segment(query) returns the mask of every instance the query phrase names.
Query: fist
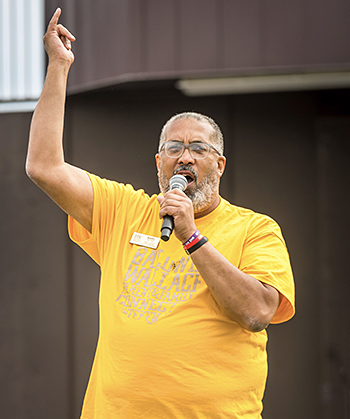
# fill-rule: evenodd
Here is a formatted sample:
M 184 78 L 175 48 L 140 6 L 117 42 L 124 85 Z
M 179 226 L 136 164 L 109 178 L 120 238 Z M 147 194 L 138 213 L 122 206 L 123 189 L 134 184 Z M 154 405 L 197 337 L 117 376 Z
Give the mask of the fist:
M 162 218 L 166 215 L 171 215 L 174 219 L 174 235 L 183 243 L 197 230 L 194 221 L 194 214 L 192 202 L 186 195 L 184 192 L 179 189 L 174 189 L 169 191 L 163 196 L 158 196 L 157 199 L 160 205 L 159 217 Z

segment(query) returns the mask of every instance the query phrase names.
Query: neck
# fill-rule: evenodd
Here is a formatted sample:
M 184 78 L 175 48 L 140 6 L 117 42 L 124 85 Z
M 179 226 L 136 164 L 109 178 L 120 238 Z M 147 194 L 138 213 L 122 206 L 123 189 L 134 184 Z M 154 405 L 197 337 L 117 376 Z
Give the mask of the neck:
M 195 212 L 194 214 L 194 218 L 197 219 L 209 214 L 210 213 L 216 209 L 220 203 L 220 196 L 218 195 L 216 195 L 216 197 L 210 206 L 203 210 L 204 211 Z

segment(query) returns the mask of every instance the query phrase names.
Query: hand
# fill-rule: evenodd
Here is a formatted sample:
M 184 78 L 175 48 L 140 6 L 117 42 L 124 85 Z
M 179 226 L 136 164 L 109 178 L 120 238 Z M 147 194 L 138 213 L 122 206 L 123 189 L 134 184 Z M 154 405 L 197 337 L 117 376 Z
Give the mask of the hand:
M 161 207 L 158 217 L 163 218 L 166 214 L 174 217 L 174 234 L 183 244 L 196 230 L 196 226 L 194 222 L 194 215 L 193 206 L 191 201 L 184 192 L 177 188 L 167 192 L 164 196 L 158 196 L 157 199 Z
M 59 18 L 61 14 L 61 10 L 59 7 L 55 12 L 50 21 L 48 25 L 47 31 L 43 39 L 44 46 L 49 57 L 49 61 L 56 60 L 66 63 L 70 66 L 74 60 L 74 55 L 71 49 L 71 42 L 75 42 L 75 38 L 65 27 L 58 23 Z

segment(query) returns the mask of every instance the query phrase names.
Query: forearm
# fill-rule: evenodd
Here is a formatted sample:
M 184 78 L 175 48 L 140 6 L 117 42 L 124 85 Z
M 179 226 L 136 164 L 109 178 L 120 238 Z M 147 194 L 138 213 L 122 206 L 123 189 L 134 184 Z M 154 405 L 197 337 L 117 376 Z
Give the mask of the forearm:
M 92 222 L 93 194 L 92 186 L 89 178 L 85 171 L 65 163 L 62 143 L 64 122 L 67 80 L 70 67 L 74 61 L 74 55 L 71 49 L 71 43 L 76 39 L 65 27 L 57 23 L 62 10 L 58 8 L 55 12 L 48 26 L 44 39 L 44 43 L 49 59 L 46 79 L 42 93 L 32 119 L 26 165 L 27 174 L 42 190 L 68 214 L 74 218 L 91 233 Z
M 255 332 L 262 330 L 267 327 L 276 311 L 279 303 L 279 293 L 273 288 L 244 273 L 234 266 L 211 245 L 210 242 L 208 242 L 192 253 L 191 258 L 208 287 L 217 303 L 220 306 L 230 319 L 235 321 L 244 328 L 250 331 Z
M 48 65 L 47 75 L 42 93 L 33 116 L 31 124 L 26 167 L 27 172 L 30 177 L 34 177 L 39 176 L 41 172 L 45 172 L 49 168 L 56 167 L 64 162 L 64 158 L 62 142 L 64 121 L 64 116 L 66 92 L 66 85 L 69 68 L 67 64 L 63 63 L 53 63 Z

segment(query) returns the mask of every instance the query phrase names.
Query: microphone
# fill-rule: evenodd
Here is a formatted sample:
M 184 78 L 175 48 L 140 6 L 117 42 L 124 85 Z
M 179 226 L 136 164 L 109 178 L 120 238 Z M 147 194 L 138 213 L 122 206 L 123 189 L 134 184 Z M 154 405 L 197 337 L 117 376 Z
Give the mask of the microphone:
M 164 241 L 168 241 L 173 230 L 174 226 L 174 221 L 173 217 L 169 215 L 165 215 L 163 219 L 163 221 L 161 229 L 161 239 Z M 170 186 L 170 190 L 177 188 L 183 191 L 185 190 L 188 184 L 187 180 L 184 176 L 180 175 L 175 175 L 170 178 L 169 184 Z

